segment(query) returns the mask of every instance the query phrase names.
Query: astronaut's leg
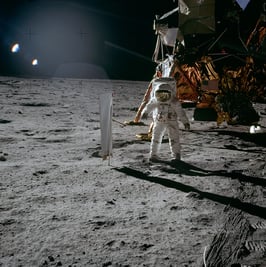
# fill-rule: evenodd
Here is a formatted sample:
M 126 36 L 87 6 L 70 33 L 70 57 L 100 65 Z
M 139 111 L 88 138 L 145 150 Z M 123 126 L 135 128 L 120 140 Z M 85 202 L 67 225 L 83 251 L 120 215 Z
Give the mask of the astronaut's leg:
M 180 160 L 181 156 L 181 150 L 179 134 L 179 129 L 178 122 L 174 121 L 170 121 L 168 126 L 169 142 L 171 154 L 171 156 L 173 159 Z
M 154 121 L 152 121 L 149 127 L 148 133 L 148 137 L 151 141 L 153 129 L 154 125 Z
M 158 122 L 154 122 L 153 130 L 152 135 L 151 143 L 150 148 L 150 161 L 158 159 L 158 152 L 159 152 L 162 140 L 165 130 L 166 129 L 164 124 Z

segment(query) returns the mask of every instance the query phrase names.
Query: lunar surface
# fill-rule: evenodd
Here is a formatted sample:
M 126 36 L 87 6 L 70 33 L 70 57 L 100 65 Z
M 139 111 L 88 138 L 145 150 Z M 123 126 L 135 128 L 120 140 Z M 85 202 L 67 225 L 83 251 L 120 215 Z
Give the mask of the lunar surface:
M 218 127 L 215 121 L 193 121 L 194 107 L 184 108 L 191 124 L 191 130 L 186 132 L 180 123 L 182 160 L 175 164 L 167 162 L 151 164 L 147 162 L 150 143 L 136 138 L 136 134 L 147 132 L 151 119 L 143 120 L 144 125 L 124 125 L 125 121 L 133 120 L 149 82 L 55 78 L 51 79 L 26 79 L 11 77 L 0 77 L 0 266 L 6 267 L 53 266 L 120 266 L 159 266 L 193 267 L 206 266 L 266 266 L 266 188 L 266 145 L 266 104 L 254 102 L 254 107 L 260 116 L 260 132 L 249 134 L 250 126 L 224 124 Z M 99 111 L 99 96 L 107 92 L 113 93 L 113 154 L 110 161 L 101 159 L 101 137 Z M 169 145 L 166 136 L 160 150 L 162 158 L 169 159 Z

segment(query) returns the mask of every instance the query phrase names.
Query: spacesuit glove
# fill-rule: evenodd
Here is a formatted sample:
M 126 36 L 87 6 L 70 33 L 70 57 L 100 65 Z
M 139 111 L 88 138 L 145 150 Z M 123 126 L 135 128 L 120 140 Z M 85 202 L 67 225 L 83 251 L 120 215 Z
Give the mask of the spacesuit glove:
M 190 124 L 189 123 L 186 123 L 184 124 L 185 130 L 190 130 Z

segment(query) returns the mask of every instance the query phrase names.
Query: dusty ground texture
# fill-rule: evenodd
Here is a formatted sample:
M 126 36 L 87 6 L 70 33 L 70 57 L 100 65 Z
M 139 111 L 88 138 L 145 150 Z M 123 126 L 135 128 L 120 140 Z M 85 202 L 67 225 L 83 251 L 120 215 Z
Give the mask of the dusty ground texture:
M 0 267 L 35 266 L 175 266 L 179 267 L 192 266 L 266 266 L 265 240 L 266 234 L 265 176 L 266 170 L 265 151 L 266 104 L 255 103 L 255 108 L 261 115 L 260 124 L 264 134 L 250 136 L 248 126 L 223 126 L 218 129 L 215 122 L 192 121 L 194 107 L 184 109 L 191 121 L 191 132 L 184 131 L 181 124 L 182 161 L 177 165 L 161 164 L 148 165 L 146 161 L 149 151 L 149 143 L 135 139 L 135 134 L 147 132 L 149 120 L 145 121 L 146 126 L 123 126 L 120 122 L 133 119 L 149 82 L 57 79 L 41 80 L 20 79 L 11 77 L 2 77 L 0 81 L 0 225 Z M 100 157 L 99 94 L 113 91 L 114 113 L 113 134 L 113 157 L 110 165 Z M 169 153 L 168 142 L 163 142 L 162 157 L 167 158 Z

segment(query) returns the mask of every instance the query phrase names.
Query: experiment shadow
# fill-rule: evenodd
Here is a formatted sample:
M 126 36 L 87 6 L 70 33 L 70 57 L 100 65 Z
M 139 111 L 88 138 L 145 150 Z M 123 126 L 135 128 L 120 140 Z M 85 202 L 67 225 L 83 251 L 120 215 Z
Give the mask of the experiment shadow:
M 208 199 L 225 205 L 230 205 L 230 206 L 256 216 L 266 219 L 266 208 L 239 200 L 240 199 L 229 197 L 223 196 L 216 194 L 202 191 L 192 186 L 188 185 L 178 182 L 167 179 L 154 176 L 150 176 L 143 172 L 132 168 L 126 167 L 117 167 L 113 169 L 130 176 L 147 181 L 158 184 L 181 191 L 186 193 L 193 192 L 197 193 L 202 198 Z
M 243 140 L 244 141 L 251 142 L 259 146 L 266 147 L 266 133 L 264 132 L 260 133 L 252 134 L 245 132 L 239 132 L 227 130 L 218 130 L 220 131 L 215 131 L 220 135 L 228 135 L 234 137 L 236 137 Z
M 233 171 L 229 172 L 224 170 L 216 170 L 214 171 L 210 170 L 206 170 L 185 162 L 183 161 L 173 162 L 169 162 L 165 161 L 165 164 L 171 167 L 172 168 L 166 167 L 162 167 L 162 171 L 169 173 L 182 175 L 180 174 L 182 174 L 190 176 L 211 176 L 215 175 L 217 176 L 221 176 L 237 180 L 240 182 L 250 183 L 264 187 L 266 187 L 266 179 L 245 175 L 240 172 L 242 171 Z

